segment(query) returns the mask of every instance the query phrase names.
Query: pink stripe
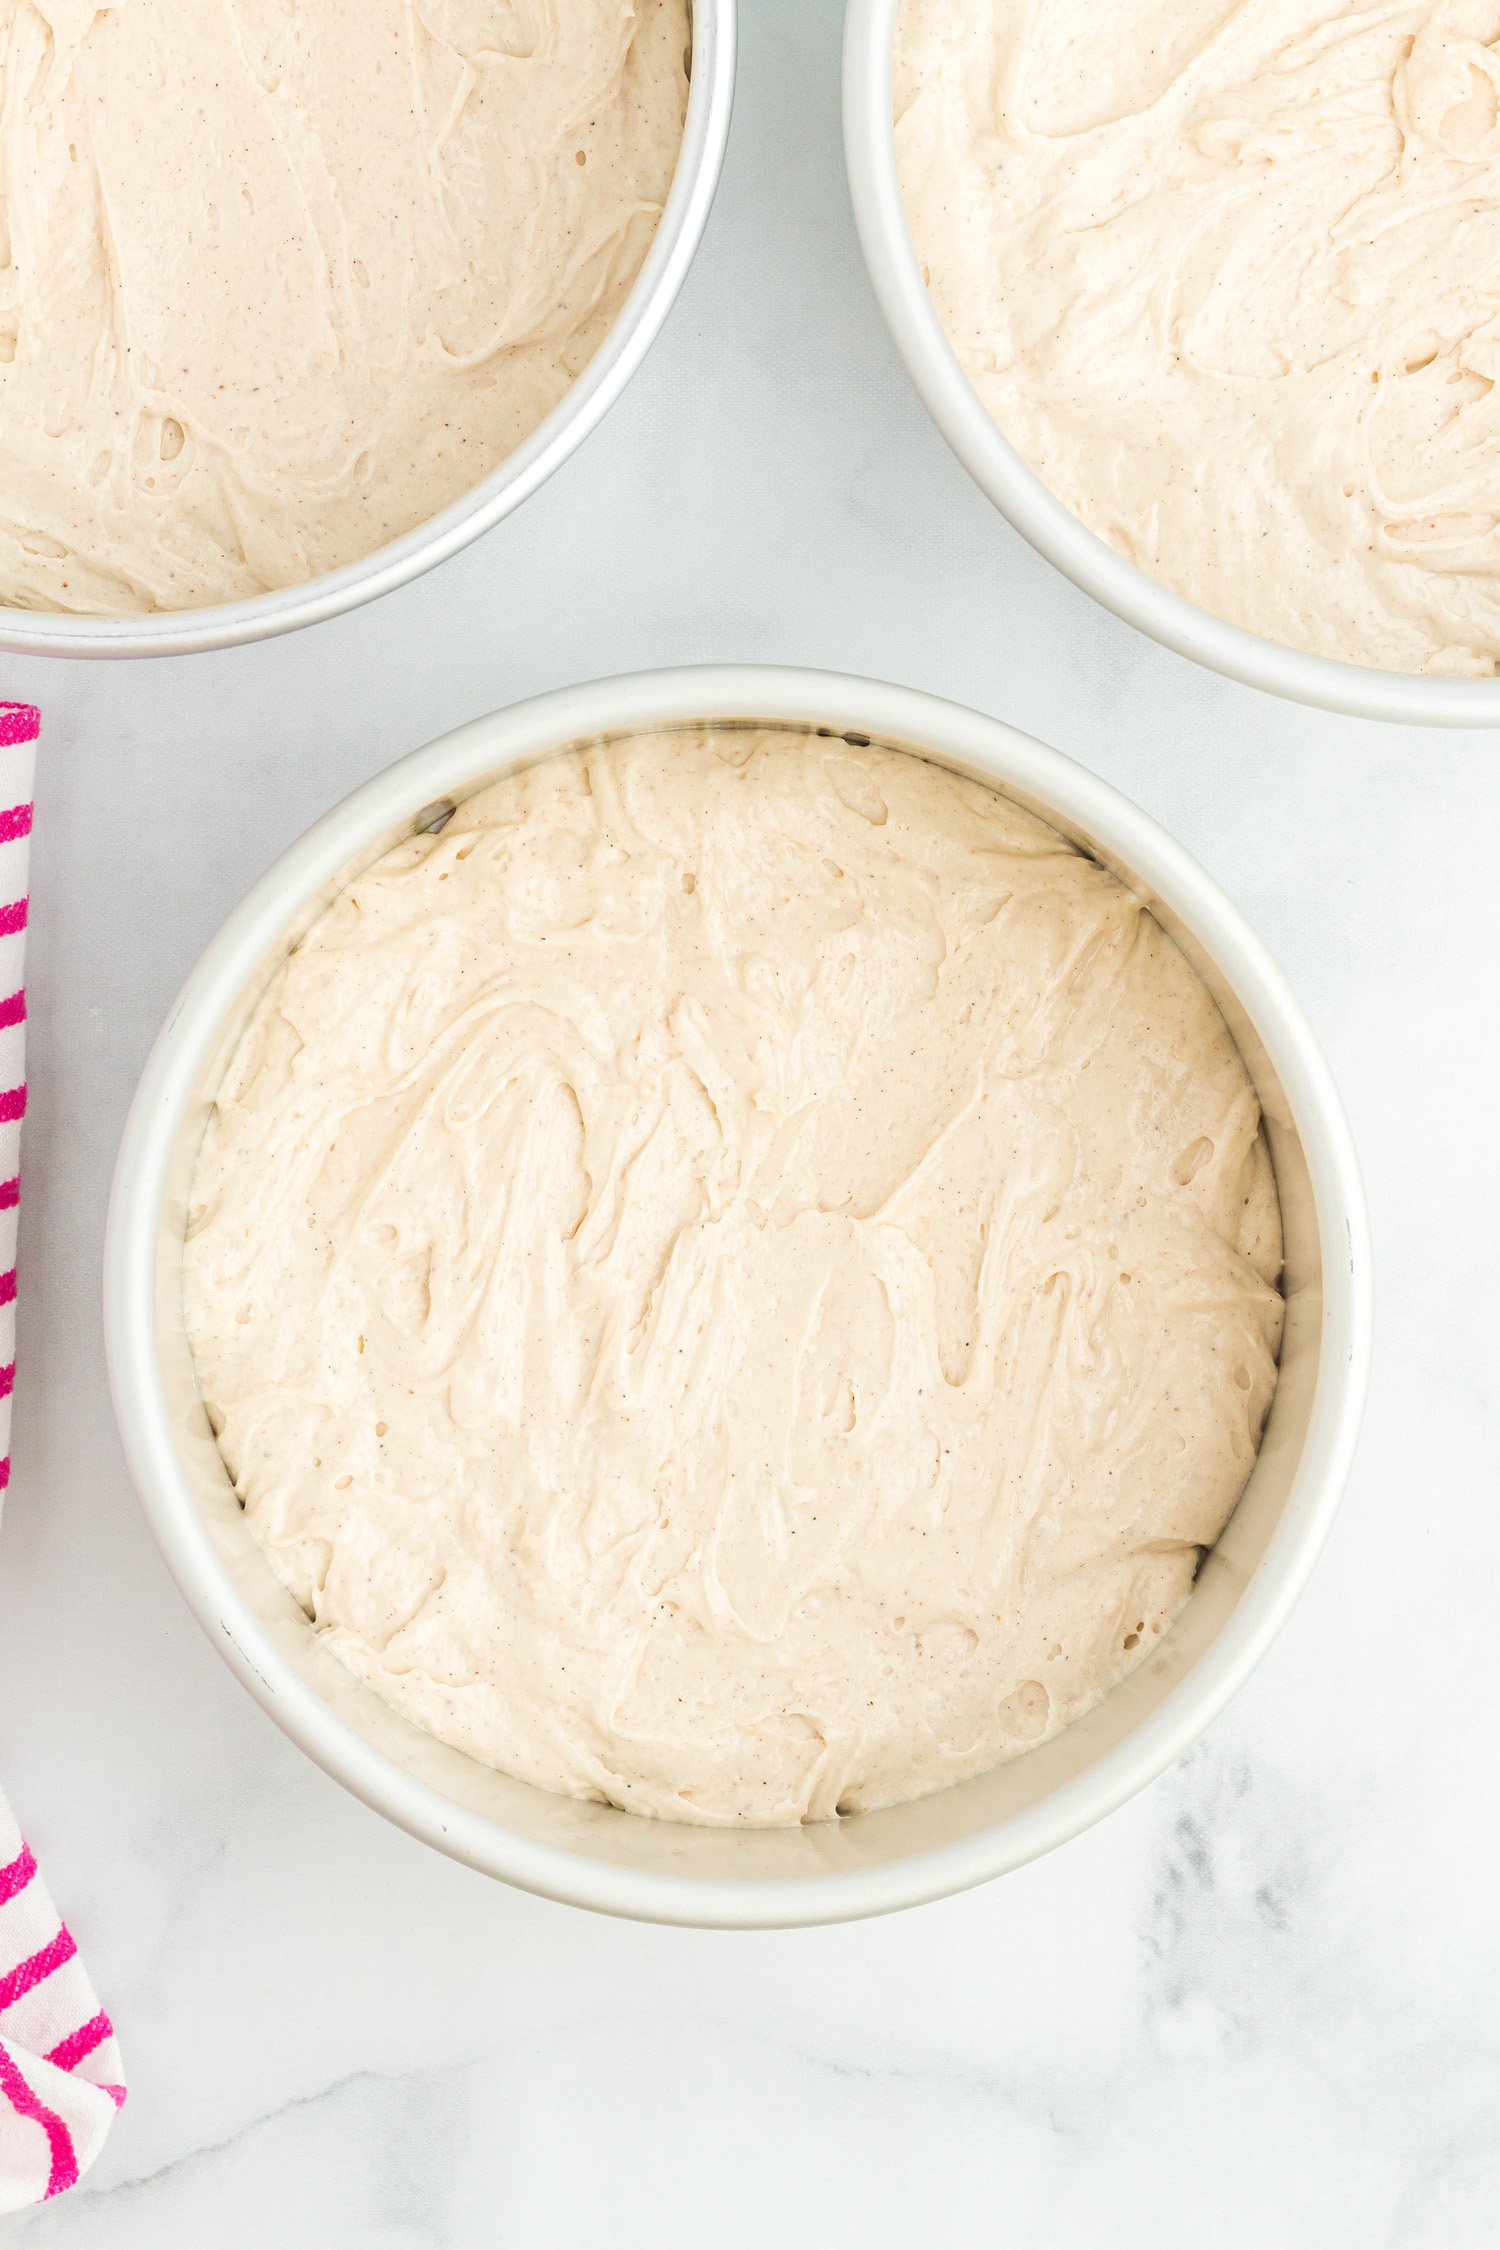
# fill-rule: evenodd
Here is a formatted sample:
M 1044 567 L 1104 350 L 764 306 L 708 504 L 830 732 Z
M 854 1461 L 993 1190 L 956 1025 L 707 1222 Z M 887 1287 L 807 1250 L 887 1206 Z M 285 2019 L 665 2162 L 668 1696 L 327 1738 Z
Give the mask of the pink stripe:
M 76 1943 L 64 1924 L 49 1944 L 22 1962 L 0 1981 L 0 2015 L 76 1955 Z
M 48 2052 L 45 2059 L 62 2070 L 71 2071 L 84 2059 L 113 2034 L 113 2027 L 107 2014 L 101 2011 Z
M 28 899 L 22 899 L 0 905 L 0 936 L 11 935 L 26 928 L 28 917 Z
M 0 703 L 0 746 L 9 746 L 37 739 L 39 733 L 40 715 L 36 707 L 21 703 Z
M 15 1363 L 0 1367 L 0 1401 L 13 1395 L 14 1388 L 15 1368 Z
M 99 2089 L 110 2097 L 117 2111 L 124 2106 L 127 2096 L 127 2089 L 122 2085 L 110 2082 L 90 2082 L 98 2084 Z
M 0 1310 L 15 1302 L 17 1291 L 17 1275 L 15 1267 L 0 1273 Z
M 27 1101 L 27 1089 L 24 1082 L 20 1085 L 0 1091 L 0 1123 L 16 1122 L 25 1116 Z
M 0 1869 L 0 1905 L 4 1904 L 24 1890 L 36 1874 L 36 1862 L 28 1846 L 23 1842 L 22 1849 L 15 1859 L 5 1867 Z
M 6 1028 L 25 1021 L 26 1015 L 25 995 L 24 988 L 0 1000 L 0 1028 Z
M 18 1205 L 20 1180 L 18 1175 L 0 1183 L 0 1211 L 15 1209 Z
M 8 1487 L 10 1481 L 11 1465 L 10 1458 L 7 1456 L 0 1460 L 0 1492 L 4 1492 Z
M 6 2095 L 17 2114 L 40 2125 L 46 2134 L 49 2148 L 49 2177 L 45 2200 L 74 2186 L 79 2176 L 76 2154 L 71 2135 L 64 2121 L 41 2101 L 25 2080 L 4 2044 L 0 2040 L 0 2091 Z
M 33 809 L 31 805 L 25 804 L 0 810 L 0 843 L 16 840 L 30 835 L 33 822 Z

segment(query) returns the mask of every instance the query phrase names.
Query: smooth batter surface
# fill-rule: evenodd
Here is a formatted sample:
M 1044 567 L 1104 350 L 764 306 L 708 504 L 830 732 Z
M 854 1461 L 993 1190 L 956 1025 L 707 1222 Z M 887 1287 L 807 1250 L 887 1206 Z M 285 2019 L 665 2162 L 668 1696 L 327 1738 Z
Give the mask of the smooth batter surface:
M 897 140 L 906 211 L 940 319 L 986 406 L 1032 467 L 1081 520 L 1156 579 L 1221 616 L 1299 648 L 1403 671 L 1479 676 L 1500 669 L 1500 104 L 1500 0 L 903 0 L 896 59 Z
M 788 1823 L 907 1798 L 984 1769 L 1062 1727 L 1151 1649 L 1242 1489 L 1272 1392 L 1281 1319 L 1279 1214 L 1255 1096 L 1220 1016 L 1180 954 L 1122 885 L 1007 800 L 910 757 L 824 738 L 729 731 L 637 739 L 549 760 L 468 800 L 441 834 L 405 843 L 350 887 L 279 973 L 231 1065 L 193 1185 L 186 1302 L 205 1398 L 258 1541 L 346 1664 L 432 1733 L 544 1787 L 690 1821 Z
M 644 260 L 675 165 L 686 108 L 687 0 L 44 0 L 0 0 L 0 603 L 110 614 L 218 603 L 297 583 L 370 553 L 470 490 L 540 425 L 597 348 Z

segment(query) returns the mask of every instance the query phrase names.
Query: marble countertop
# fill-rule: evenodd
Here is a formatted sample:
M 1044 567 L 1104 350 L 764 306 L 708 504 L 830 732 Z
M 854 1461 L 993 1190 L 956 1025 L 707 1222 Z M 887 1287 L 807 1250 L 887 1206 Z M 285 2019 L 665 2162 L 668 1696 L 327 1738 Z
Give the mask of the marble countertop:
M 603 428 L 535 500 L 475 548 L 378 607 L 267 647 L 141 666 L 0 661 L 1 693 L 42 703 L 16 1470 L 0 1548 L 0 1771 L 122 2034 L 132 2098 L 96 2170 L 73 2197 L 9 2225 L 25 2250 L 262 2250 L 548 2250 L 968 2242 L 1116 2250 L 1479 2250 L 1500 2240 L 1499 1672 L 1496 1665 L 1500 1003 L 1500 743 L 1339 722 L 1238 691 L 1142 641 L 1059 580 L 993 513 L 930 427 L 883 331 L 857 252 L 840 163 L 837 0 L 747 0 L 738 111 L 723 188 L 700 259 L 652 359 Z M 1345 1092 L 1368 1175 L 1381 1295 L 1375 1378 L 1361 1455 L 1337 1531 L 1297 1615 L 1253 1681 L 1187 1760 L 1112 1819 L 1043 1862 L 967 1897 L 868 1925 L 764 1938 L 615 1925 L 506 1891 L 398 1834 L 315 1771 L 238 1688 L 189 1617 L 152 1546 L 121 1462 L 106 1391 L 98 1308 L 100 1238 L 117 1135 L 145 1051 L 184 973 L 249 881 L 337 795 L 421 740 L 523 694 L 612 670 L 700 659 L 785 660 L 895 677 L 999 713 L 1087 761 L 1170 825 L 1249 912 L 1301 993 Z

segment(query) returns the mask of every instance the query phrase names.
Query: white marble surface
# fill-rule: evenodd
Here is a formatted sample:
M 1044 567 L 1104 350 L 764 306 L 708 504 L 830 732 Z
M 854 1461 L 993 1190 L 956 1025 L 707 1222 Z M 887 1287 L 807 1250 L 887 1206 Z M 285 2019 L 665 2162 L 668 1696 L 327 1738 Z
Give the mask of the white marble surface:
M 1086 2245 L 1088 2250 L 1480 2250 L 1500 2239 L 1496 1574 L 1500 744 L 1334 722 L 1235 691 L 1133 637 L 1060 582 L 998 521 L 932 432 L 885 338 L 858 260 L 838 153 L 836 0 L 746 0 L 740 98 L 724 188 L 699 265 L 647 369 L 600 433 L 534 502 L 476 549 L 377 609 L 260 650 L 132 668 L 0 662 L 0 692 L 45 706 L 33 925 L 33 1106 L 28 1121 L 16 1479 L 0 1545 L 0 1768 L 124 2036 L 132 2099 L 96 2173 L 66 2202 L 10 2224 L 27 2250 L 262 2250 L 573 2250 L 574 2245 Z M 1361 1457 L 1338 1531 L 1298 1615 L 1254 1681 L 1189 1760 L 1113 1819 L 1045 1862 L 969 1897 L 863 1927 L 754 1939 L 617 1926 L 506 1892 L 389 1829 L 310 1767 L 239 1690 L 188 1617 L 150 1543 L 119 1457 L 105 1387 L 97 1303 L 100 1234 L 115 1143 L 139 1064 L 182 974 L 249 880 L 337 794 L 418 741 L 520 694 L 618 668 L 700 658 L 793 660 L 890 675 L 997 711 L 1086 759 L 1169 823 L 1251 913 L 1302 994 L 1344 1087 L 1368 1172 L 1382 1292 L 1376 1375 Z

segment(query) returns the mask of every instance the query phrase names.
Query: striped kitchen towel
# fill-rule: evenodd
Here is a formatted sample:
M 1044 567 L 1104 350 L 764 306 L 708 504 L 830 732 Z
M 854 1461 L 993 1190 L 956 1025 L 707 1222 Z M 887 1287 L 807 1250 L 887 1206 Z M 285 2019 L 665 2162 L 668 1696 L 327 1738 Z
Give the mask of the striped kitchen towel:
M 39 2202 L 72 2186 L 96 2156 L 125 2094 L 119 2051 L 111 2023 L 100 2008 L 67 1927 L 60 1921 L 4 1799 L 0 1796 L 0 2213 Z M 21 1124 L 26 1105 L 23 975 L 37 711 L 28 705 L 0 704 L 0 1501 L 9 1483 L 11 1407 L 15 1367 L 16 1242 Z

